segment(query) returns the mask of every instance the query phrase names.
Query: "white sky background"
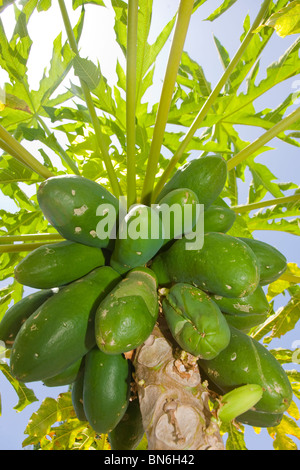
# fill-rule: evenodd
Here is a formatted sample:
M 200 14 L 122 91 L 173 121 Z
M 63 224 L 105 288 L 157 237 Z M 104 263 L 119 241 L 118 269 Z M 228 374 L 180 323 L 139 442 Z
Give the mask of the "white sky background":
M 213 32 L 232 56 L 240 45 L 240 37 L 243 31 L 243 19 L 249 12 L 252 22 L 261 4 L 261 0 L 240 0 L 224 15 L 213 23 L 202 21 L 221 4 L 221 0 L 210 0 L 199 9 L 192 19 L 185 47 L 193 59 L 202 65 L 207 78 L 214 86 L 223 71 L 213 39 Z M 121 52 L 115 42 L 113 27 L 113 10 L 87 4 L 83 34 L 80 44 L 81 56 L 95 61 L 99 60 L 102 73 L 112 85 L 116 80 L 115 66 L 117 54 L 123 61 Z M 29 81 L 32 89 L 38 89 L 40 79 L 51 58 L 54 38 L 63 30 L 63 42 L 67 40 L 58 4 L 53 0 L 53 7 L 46 12 L 34 13 L 29 22 L 29 34 L 33 42 L 32 50 L 28 64 L 29 72 Z M 0 388 L 2 399 L 2 417 L 0 417 L 0 449 L 20 449 L 24 438 L 23 431 L 31 415 L 40 405 L 43 398 L 47 396 L 57 397 L 61 389 L 48 389 L 39 385 L 29 384 L 29 388 L 35 389 L 40 402 L 31 405 L 18 414 L 13 409 L 17 401 L 17 396 L 6 380 L 0 374 Z M 300 186 L 300 169 L 299 150 L 275 140 L 271 144 L 277 149 L 266 153 L 256 160 L 270 166 L 271 170 L 282 182 L 292 181 Z M 289 261 L 300 264 L 299 238 L 290 235 L 272 231 L 256 233 L 257 238 L 272 243 L 286 255 Z M 154 0 L 153 16 L 155 27 L 152 33 L 154 37 L 173 16 L 179 4 L 179 0 Z M 280 86 L 255 103 L 257 109 L 272 108 L 280 104 L 292 90 L 295 80 L 291 80 Z M 267 47 L 261 61 L 261 70 L 279 58 L 296 37 L 282 39 L 273 35 L 272 42 Z M 158 79 L 151 91 L 151 101 L 158 101 L 171 40 L 170 38 L 158 62 L 156 69 Z M 15 24 L 13 7 L 8 7 L 1 16 L 8 36 L 10 38 Z M 265 431 L 257 438 L 252 430 L 247 443 L 250 449 L 266 449 Z M 259 129 L 250 129 L 240 128 L 242 137 L 251 141 L 263 132 Z M 65 0 L 72 23 L 75 26 L 80 14 L 80 7 L 74 13 L 71 0 Z M 285 338 L 285 345 L 278 341 L 276 346 L 291 348 L 293 340 L 300 340 L 299 330 Z M 245 203 L 250 180 L 249 174 L 246 181 L 241 187 L 241 203 Z M 0 208 L 12 211 L 13 202 L 5 197 L 0 203 Z M 2 86 L 7 78 L 6 74 L 0 68 L 0 86 Z M 272 450 L 272 442 L 268 439 L 268 446 Z M 56 133 L 57 138 L 61 139 L 62 133 Z M 110 5 L 110 0 L 105 0 L 106 5 Z M 39 159 L 39 151 L 34 155 Z M 24 141 L 25 147 L 31 144 Z M 289 112 L 294 110 L 295 106 L 290 108 Z M 69 78 L 64 82 L 67 86 Z

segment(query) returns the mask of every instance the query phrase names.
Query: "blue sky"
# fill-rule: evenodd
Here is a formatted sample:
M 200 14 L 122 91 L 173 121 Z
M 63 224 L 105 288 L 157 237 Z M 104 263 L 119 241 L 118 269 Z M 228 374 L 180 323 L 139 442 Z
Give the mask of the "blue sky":
M 239 39 L 243 31 L 243 19 L 249 13 L 252 21 L 256 15 L 261 1 L 245 2 L 239 1 L 225 14 L 214 22 L 202 21 L 216 8 L 220 5 L 221 0 L 210 0 L 199 9 L 192 19 L 185 47 L 191 57 L 203 66 L 207 78 L 214 86 L 223 71 L 213 39 L 213 34 L 217 37 L 232 56 L 239 46 Z M 16 394 L 6 380 L 0 374 L 0 385 L 2 401 L 2 415 L 0 423 L 0 449 L 20 449 L 24 436 L 24 429 L 32 413 L 39 407 L 42 400 L 48 396 L 56 397 L 63 389 L 49 389 L 39 384 L 29 384 L 35 391 L 40 401 L 29 406 L 21 413 L 17 413 L 13 409 L 17 402 Z M 115 61 L 110 60 L 118 52 L 114 47 L 112 28 L 112 18 L 108 11 L 92 6 L 86 17 L 84 40 L 81 45 L 82 56 L 94 60 L 99 59 L 103 74 L 115 81 Z M 48 64 L 52 50 L 53 40 L 63 28 L 58 18 L 59 12 L 55 5 L 50 12 L 34 15 L 29 26 L 29 31 L 34 44 L 29 65 L 30 77 L 33 88 L 38 86 L 44 67 Z M 300 186 L 300 168 L 299 149 L 282 143 L 277 138 L 269 144 L 275 149 L 265 153 L 256 160 L 267 165 L 281 182 L 292 181 Z M 295 262 L 300 266 L 299 238 L 281 232 L 259 231 L 253 235 L 259 239 L 274 245 L 286 256 L 289 262 Z M 267 47 L 261 61 L 261 70 L 279 58 L 294 40 L 295 36 L 283 39 L 274 35 L 271 42 Z M 292 90 L 295 83 L 294 79 L 279 86 L 256 103 L 257 109 L 272 108 L 280 104 Z M 175 12 L 179 2 L 172 0 L 155 0 L 153 15 L 158 31 Z M 264 431 L 258 436 L 249 428 L 246 441 L 249 449 L 272 449 L 271 441 Z M 291 349 L 293 342 L 300 339 L 299 325 L 295 331 L 285 336 L 283 340 L 275 340 L 271 347 L 285 347 Z M 253 141 L 262 131 L 258 129 L 240 128 L 241 134 L 246 140 Z M 246 182 L 240 185 L 240 204 L 246 203 L 250 177 L 248 173 Z M 170 40 L 157 65 L 157 74 L 163 76 Z M 8 8 L 3 16 L 5 26 L 9 32 L 13 26 L 12 17 L 14 8 Z M 13 205 L 7 197 L 0 202 L 0 209 L 14 210 Z M 159 98 L 161 81 L 152 90 L 154 100 Z M 79 12 L 72 13 L 70 0 L 65 2 L 75 22 Z M 281 298 L 277 300 L 278 307 L 287 300 Z M 0 85 L 2 76 L 0 71 Z

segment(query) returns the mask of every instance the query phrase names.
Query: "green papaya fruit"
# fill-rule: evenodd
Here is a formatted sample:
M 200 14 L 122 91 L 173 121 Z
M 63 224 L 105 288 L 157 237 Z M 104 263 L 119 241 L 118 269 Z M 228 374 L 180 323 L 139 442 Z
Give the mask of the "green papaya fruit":
M 204 205 L 206 209 L 215 201 L 222 191 L 225 185 L 227 178 L 227 164 L 221 155 L 209 155 L 207 156 L 192 160 L 179 168 L 171 178 L 165 185 L 157 198 L 156 202 L 160 202 L 161 199 L 172 190 L 182 188 L 187 188 L 193 190 L 196 194 L 200 204 Z
M 107 295 L 120 279 L 119 275 L 110 267 L 103 266 L 98 268 L 79 280 L 63 288 L 54 296 L 49 299 L 28 318 L 18 333 L 11 352 L 10 365 L 13 376 L 22 382 L 29 382 L 43 380 L 57 375 L 77 360 L 83 357 L 95 344 L 95 338 L 94 321 L 96 309 L 103 298 Z
M 267 243 L 258 240 L 247 238 L 239 238 L 246 243 L 253 251 L 257 257 L 260 268 L 260 285 L 264 286 L 271 283 L 275 281 L 286 271 L 287 267 L 287 261 L 284 255 L 271 245 Z
M 134 450 L 138 446 L 144 435 L 144 430 L 140 408 L 138 398 L 130 401 L 127 409 L 122 419 L 117 425 L 108 435 L 108 439 L 112 450 Z
M 218 416 L 222 421 L 227 423 L 231 421 L 236 418 L 243 413 L 251 409 L 262 397 L 263 393 L 263 389 L 260 385 L 254 384 L 248 384 L 236 388 L 229 392 L 223 396 L 220 402 L 220 407 L 218 411 Z
M 55 293 L 55 290 L 50 289 L 46 290 L 35 292 L 23 298 L 8 309 L 4 315 L 0 323 L 0 340 L 3 341 L 8 349 L 12 348 L 14 342 L 18 332 L 25 321 L 48 299 Z
M 111 258 L 110 263 L 113 268 L 121 274 L 123 274 L 136 267 L 144 265 L 158 252 L 162 245 L 164 240 L 162 227 L 159 215 L 154 209 L 142 204 L 139 204 L 132 207 L 120 225 L 119 231 Z
M 216 295 L 213 295 L 212 298 L 219 307 L 225 316 L 229 324 L 239 329 L 247 331 L 253 327 L 260 325 L 265 321 L 268 315 L 270 308 L 268 301 L 264 292 L 263 288 L 259 285 L 253 293 L 245 297 L 237 298 L 228 298 Z
M 259 268 L 257 260 L 253 252 L 247 244 L 236 238 L 226 234 L 211 232 L 204 235 L 204 243 L 202 248 L 198 250 L 187 249 L 188 246 L 186 237 L 175 241 L 173 245 L 166 251 L 161 253 L 155 257 L 150 267 L 154 271 L 157 276 L 159 284 L 165 285 L 174 282 L 184 282 L 192 284 L 200 288 L 205 291 L 226 297 L 243 297 L 251 294 L 257 288 L 259 280 Z
M 278 426 L 281 422 L 283 417 L 283 413 L 269 413 L 258 411 L 254 409 L 250 409 L 236 418 L 236 422 L 237 421 L 243 424 L 249 425 L 255 427 L 263 428 L 274 427 Z
M 233 210 L 228 207 L 219 206 L 215 205 L 211 205 L 204 213 L 204 229 L 205 233 L 212 232 L 219 232 L 224 233 L 228 232 L 233 225 L 236 219 L 236 214 Z
M 223 393 L 227 393 L 236 388 L 248 384 L 255 384 L 259 385 L 264 389 L 262 399 L 255 406 L 255 411 L 276 414 L 284 413 L 288 408 L 291 402 L 293 392 L 288 378 L 284 370 L 281 365 L 272 354 L 260 343 L 243 332 L 230 326 L 231 334 L 231 338 L 228 346 L 215 358 L 211 360 L 198 360 L 199 365 L 204 371 L 210 379 Z
M 80 357 L 80 359 L 76 361 L 60 373 L 56 375 L 53 377 L 48 378 L 43 381 L 44 385 L 48 387 L 56 387 L 69 385 L 75 382 L 81 369 L 82 365 L 82 360 Z
M 47 289 L 67 284 L 84 276 L 96 268 L 105 265 L 105 259 L 101 249 L 69 241 L 58 242 L 60 243 L 47 244 L 36 249 L 28 254 L 16 267 L 14 272 L 15 278 L 18 282 L 24 285 L 39 289 Z
M 196 224 L 199 216 L 199 201 L 194 191 L 186 188 L 180 188 L 172 191 L 162 198 L 159 203 L 154 206 L 154 209 L 159 212 L 164 229 L 164 245 L 171 240 L 181 237 L 184 233 L 188 233 L 192 231 Z
M 76 416 L 79 421 L 84 421 L 82 422 L 88 421 L 84 410 L 83 399 L 84 376 L 84 374 L 83 370 L 78 376 L 75 381 L 72 385 L 71 390 L 72 403 Z
M 191 285 L 183 283 L 179 283 L 172 286 L 162 303 L 164 315 L 173 337 L 182 349 L 197 357 L 204 359 L 211 359 L 215 357 L 224 349 L 228 346 L 230 339 L 230 330 L 224 317 L 219 308 L 206 293 Z
M 99 184 L 82 176 L 72 175 L 64 175 L 49 178 L 40 184 L 37 194 L 38 203 L 44 215 L 49 222 L 65 239 L 91 246 L 95 246 L 101 248 L 111 248 L 117 223 L 119 211 L 119 202 L 109 191 Z M 107 234 L 102 230 L 97 230 L 97 227 L 103 218 L 113 222 L 108 224 L 109 229 Z
M 95 320 L 95 329 L 96 341 L 99 349 L 108 354 L 119 354 L 136 348 L 144 342 L 151 333 L 153 329 L 158 316 L 159 304 L 158 306 L 157 280 L 153 272 L 146 268 L 141 267 L 131 270 L 104 299 L 100 304 L 97 310 Z
M 84 379 L 83 392 L 83 406 L 85 414 L 92 428 L 99 434 L 106 434 L 112 431 L 120 421 L 124 415 L 128 406 L 130 393 L 130 370 L 128 362 L 122 354 L 114 355 L 107 355 L 95 347 L 85 357 Z

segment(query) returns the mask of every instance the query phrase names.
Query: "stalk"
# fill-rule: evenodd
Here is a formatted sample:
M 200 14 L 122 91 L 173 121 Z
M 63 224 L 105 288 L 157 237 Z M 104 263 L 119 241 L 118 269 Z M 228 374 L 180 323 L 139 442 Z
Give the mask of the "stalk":
M 55 175 L 43 165 L 28 151 L 0 124 L 0 139 L 2 139 L 1 146 L 2 149 L 5 145 L 8 152 L 12 156 L 35 172 L 39 175 L 46 179 Z M 8 150 L 11 149 L 11 152 Z
M 239 62 L 252 39 L 253 33 L 261 23 L 267 13 L 271 0 L 264 0 L 260 10 L 252 26 L 245 37 L 239 48 L 212 92 L 211 93 L 196 117 L 177 150 L 171 159 L 167 167 L 157 183 L 153 193 L 153 199 L 154 201 L 160 192 L 161 192 L 162 188 L 170 176 L 173 170 L 198 129 L 216 100 L 228 80 Z
M 57 241 L 64 240 L 64 238 L 60 236 L 61 235 L 55 233 L 51 234 L 45 233 L 41 233 L 43 234 L 28 234 L 16 235 L 0 236 L 0 244 L 11 243 L 17 242 L 20 241 L 24 242 L 31 241 L 40 241 L 40 242 L 45 240 L 50 241 Z
M 30 243 L 10 244 L 6 244 L 0 245 L 0 253 L 9 253 L 28 252 L 33 251 L 41 246 L 43 246 L 48 243 L 46 242 L 43 242 L 39 243 Z
M 214 418 L 209 408 L 207 387 L 202 383 L 196 358 L 182 351 L 177 351 L 171 339 L 163 317 L 161 317 L 148 340 L 138 349 L 134 358 L 135 376 L 143 422 L 148 442 L 148 450 L 171 450 L 176 451 L 185 450 L 225 450 L 217 422 Z
M 137 50 L 137 37 L 138 15 L 138 0 L 129 0 L 128 5 L 128 17 L 127 40 L 127 58 L 126 89 L 126 105 L 127 149 L 127 200 L 128 208 L 136 202 L 136 161 L 135 154 L 136 150 L 135 146 L 136 142 L 136 129 L 135 125 L 136 115 L 136 72 Z
M 227 166 L 229 171 L 244 161 L 250 156 L 260 149 L 267 143 L 287 129 L 300 118 L 300 107 L 293 112 L 285 118 L 275 125 L 252 143 L 246 147 L 237 154 L 231 159 L 228 162 Z
M 235 211 L 237 213 L 245 213 L 254 210 L 266 207 L 268 207 L 281 204 L 285 204 L 293 202 L 297 202 L 300 201 L 300 194 L 296 194 L 290 196 L 272 199 L 272 200 L 261 201 L 256 203 L 249 204 L 236 206 L 232 206 L 231 209 Z
M 82 90 L 95 132 L 97 144 L 102 155 L 107 172 L 113 192 L 116 197 L 120 197 L 121 191 L 120 186 L 113 167 L 104 138 L 101 128 L 99 120 L 97 116 L 92 97 L 89 89 L 87 85 L 83 80 L 79 78 Z M 79 56 L 79 52 L 77 44 L 64 1 L 65 0 L 58 0 L 59 5 L 68 38 L 71 48 L 75 54 Z
M 141 199 L 144 204 L 150 204 L 159 158 L 171 103 L 183 49 L 194 5 L 194 0 L 181 0 L 178 13 L 174 36 L 168 62 L 164 81 L 160 100 L 152 140 L 147 166 L 143 189 Z

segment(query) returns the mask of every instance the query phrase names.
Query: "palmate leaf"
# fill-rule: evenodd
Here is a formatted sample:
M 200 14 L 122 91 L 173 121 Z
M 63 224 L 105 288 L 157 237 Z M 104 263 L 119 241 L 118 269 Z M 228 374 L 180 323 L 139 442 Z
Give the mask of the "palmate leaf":
M 219 7 L 206 19 L 209 21 L 213 21 L 224 13 L 232 6 L 236 3 L 237 0 L 224 0 L 220 7 Z
M 275 29 L 275 30 L 280 37 L 285 37 L 292 34 L 296 34 L 300 32 L 300 5 L 299 0 L 293 0 L 289 5 L 275 13 L 271 15 L 269 19 L 265 22 L 263 26 L 267 26 Z
M 273 428 L 268 428 L 268 432 L 273 439 L 274 439 L 273 446 L 275 450 L 297 450 L 297 444 L 289 436 L 295 437 L 296 439 L 300 440 L 300 429 L 297 425 L 294 420 L 289 417 L 285 415 L 284 416 L 280 424 L 280 425 Z
M 17 381 L 11 374 L 9 366 L 7 364 L 0 361 L 0 370 L 4 375 L 10 383 L 15 390 L 17 394 L 18 398 L 18 402 L 14 408 L 16 411 L 20 412 L 27 406 L 38 400 L 35 395 L 34 392 L 25 385 Z

